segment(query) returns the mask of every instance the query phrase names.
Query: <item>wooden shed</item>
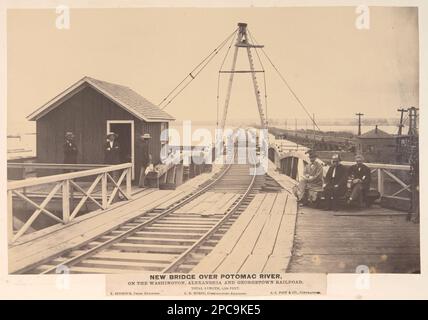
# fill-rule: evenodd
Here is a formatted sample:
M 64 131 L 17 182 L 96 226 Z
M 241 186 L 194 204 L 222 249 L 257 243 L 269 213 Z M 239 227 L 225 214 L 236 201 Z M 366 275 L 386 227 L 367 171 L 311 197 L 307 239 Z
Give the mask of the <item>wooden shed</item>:
M 389 163 L 395 163 L 397 155 L 396 151 L 397 147 L 396 142 L 396 136 L 389 134 L 384 131 L 380 130 L 376 124 L 375 128 L 361 135 L 356 137 L 357 145 L 357 152 L 363 154 L 366 161 L 370 162 Z
M 78 149 L 78 163 L 87 164 L 100 164 L 104 162 L 104 152 L 103 145 L 106 140 L 106 133 L 112 131 L 118 134 L 118 140 L 121 147 L 122 162 L 133 162 L 133 178 L 138 177 L 141 165 L 141 143 L 140 136 L 146 133 L 150 133 L 149 151 L 152 155 L 154 164 L 160 163 L 160 154 L 162 146 L 168 143 L 167 139 L 168 135 L 161 139 L 161 131 L 169 128 L 169 122 L 174 120 L 174 118 L 128 87 L 103 81 L 88 77 L 84 77 L 28 116 L 29 120 L 36 121 L 37 139 L 37 162 L 46 163 L 64 163 L 64 139 L 66 131 L 72 131 L 75 135 L 75 139 Z

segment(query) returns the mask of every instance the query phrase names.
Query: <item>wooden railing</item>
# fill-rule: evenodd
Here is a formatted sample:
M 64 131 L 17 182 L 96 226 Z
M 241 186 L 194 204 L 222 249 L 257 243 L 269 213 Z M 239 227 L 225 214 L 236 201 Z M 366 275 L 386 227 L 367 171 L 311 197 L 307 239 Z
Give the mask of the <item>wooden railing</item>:
M 8 182 L 7 188 L 8 214 L 8 237 L 9 243 L 13 243 L 30 229 L 36 219 L 42 214 L 46 215 L 58 223 L 66 224 L 74 220 L 82 208 L 85 203 L 89 200 L 102 210 L 107 209 L 120 194 L 122 199 L 131 200 L 131 189 L 132 167 L 132 163 L 126 163 L 117 165 L 103 167 L 68 173 Z M 19 198 L 35 210 L 23 224 L 22 226 L 15 230 L 14 225 L 14 207 L 13 202 L 14 198 Z M 38 204 L 25 194 L 25 190 L 37 186 L 42 186 L 51 188 L 42 202 Z M 62 208 L 62 216 L 55 215 L 46 207 L 58 192 L 61 192 Z M 88 177 L 95 177 L 87 190 L 86 190 L 75 181 L 82 178 L 88 179 Z M 71 196 L 75 191 L 80 192 L 82 197 L 77 205 L 73 209 L 70 203 Z M 101 182 L 101 201 L 93 196 L 93 192 Z M 109 193 L 108 182 L 114 187 Z M 125 190 L 122 190 L 122 184 L 125 179 Z
M 411 200 L 411 184 L 403 180 L 403 178 L 397 176 L 393 171 L 409 173 L 410 169 L 410 165 L 385 164 L 373 163 L 365 163 L 367 167 L 371 168 L 371 175 L 376 174 L 377 182 L 377 189 L 381 196 L 387 196 L 391 198 L 395 198 L 400 199 L 399 194 L 407 193 L 407 197 L 400 197 Z M 401 187 L 398 190 L 389 195 L 386 195 L 385 184 L 385 179 L 387 176 L 392 181 L 393 181 Z M 346 166 L 350 166 L 356 163 L 354 162 L 341 161 L 341 163 Z
M 98 168 L 106 167 L 109 165 L 103 164 L 66 164 L 46 163 L 24 162 L 7 162 L 8 175 L 8 179 L 18 180 L 25 179 L 32 176 L 38 170 L 42 170 L 46 172 L 50 171 L 59 171 L 68 170 L 73 171 L 93 169 Z
M 408 174 L 410 170 L 410 165 L 387 164 L 373 163 L 365 163 L 370 170 L 371 168 L 372 180 L 376 182 L 376 188 L 382 197 L 387 197 L 399 200 L 411 200 L 411 184 L 404 177 L 409 178 Z M 298 180 L 301 175 L 305 164 L 309 162 L 308 156 L 303 152 L 291 151 L 286 153 L 276 154 L 280 159 L 274 162 L 278 163 L 276 167 L 282 171 L 282 173 L 286 174 L 294 179 Z M 385 188 L 386 179 L 392 184 L 397 185 L 394 191 L 390 191 L 391 188 Z M 342 161 L 341 163 L 348 167 L 356 163 L 354 162 Z M 326 169 L 329 165 L 320 160 L 316 160 L 321 162 Z M 281 164 L 286 161 L 287 167 Z M 397 173 L 401 171 L 401 175 Z M 290 158 L 291 162 L 287 160 Z
M 45 169 L 51 169 L 62 170 L 66 169 L 75 170 L 81 170 L 92 169 L 97 168 L 106 167 L 109 165 L 103 164 L 67 164 L 45 163 L 22 163 L 10 162 L 6 164 L 8 168 L 22 168 Z

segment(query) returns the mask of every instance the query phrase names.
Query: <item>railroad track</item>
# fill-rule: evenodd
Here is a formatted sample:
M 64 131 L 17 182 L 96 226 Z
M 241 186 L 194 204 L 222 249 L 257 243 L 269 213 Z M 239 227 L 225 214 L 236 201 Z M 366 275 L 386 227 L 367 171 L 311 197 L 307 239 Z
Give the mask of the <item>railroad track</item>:
M 225 166 L 219 173 L 210 180 L 201 185 L 199 189 L 193 192 L 164 209 L 154 208 L 81 246 L 66 252 L 33 268 L 25 273 L 36 274 L 44 274 L 55 273 L 67 267 L 70 273 L 97 273 L 106 274 L 110 273 L 169 272 L 176 272 L 185 273 L 190 271 L 203 257 L 209 253 L 240 214 L 252 200 L 263 177 L 249 174 L 250 164 L 233 164 Z M 195 214 L 179 211 L 184 205 L 195 201 L 206 192 L 232 192 L 238 195 L 232 204 L 221 214 Z

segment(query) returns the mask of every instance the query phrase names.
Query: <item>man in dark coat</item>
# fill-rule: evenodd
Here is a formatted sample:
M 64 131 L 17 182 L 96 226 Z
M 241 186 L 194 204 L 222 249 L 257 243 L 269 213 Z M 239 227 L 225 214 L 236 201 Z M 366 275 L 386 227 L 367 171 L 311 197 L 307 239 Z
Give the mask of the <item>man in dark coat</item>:
M 337 211 L 337 200 L 341 197 L 346 193 L 347 173 L 347 168 L 340 163 L 340 158 L 338 154 L 334 154 L 332 157 L 332 164 L 329 168 L 326 175 L 324 182 L 325 183 L 324 192 L 327 204 L 327 210 L 332 210 Z
M 76 164 L 77 162 L 77 158 L 78 150 L 76 145 L 74 141 L 74 135 L 72 132 L 68 132 L 65 134 L 64 155 L 64 164 Z
M 348 204 L 352 204 L 357 203 L 360 207 L 363 205 L 363 201 L 367 206 L 367 200 L 366 198 L 370 187 L 371 177 L 370 169 L 365 165 L 363 163 L 364 159 L 362 155 L 356 155 L 355 159 L 356 163 L 349 168 L 348 174 L 348 178 L 351 182 L 351 192 L 350 196 L 348 200 Z
M 121 163 L 120 162 L 120 148 L 119 144 L 117 140 L 118 135 L 113 132 L 111 132 L 107 134 L 107 139 L 105 143 L 104 144 L 104 163 L 112 165 Z
M 151 137 L 150 134 L 145 133 L 147 134 L 145 134 L 141 136 L 142 148 L 142 161 L 141 165 L 139 183 L 139 187 L 144 187 L 145 178 L 146 174 L 146 170 L 149 165 L 152 164 L 152 157 L 150 153 L 149 152 L 149 141 Z

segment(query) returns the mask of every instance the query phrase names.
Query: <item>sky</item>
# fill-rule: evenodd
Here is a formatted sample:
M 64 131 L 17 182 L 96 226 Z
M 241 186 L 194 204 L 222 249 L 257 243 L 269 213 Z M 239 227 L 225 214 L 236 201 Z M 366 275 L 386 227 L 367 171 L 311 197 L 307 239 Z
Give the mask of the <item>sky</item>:
M 99 79 L 128 86 L 157 105 L 190 71 L 235 29 L 238 22 L 248 22 L 248 28 L 283 75 L 311 114 L 315 114 L 316 118 L 352 118 L 356 112 L 362 112 L 367 117 L 397 117 L 396 108 L 406 106 L 418 106 L 419 53 L 417 8 L 370 7 L 370 29 L 361 31 L 354 26 L 358 15 L 353 7 L 307 7 L 302 8 L 235 8 L 229 9 L 199 8 L 70 9 L 70 29 L 56 29 L 55 22 L 57 15 L 54 9 L 41 9 L 9 10 L 7 17 L 8 124 L 24 121 L 26 116 L 86 75 Z M 208 66 L 165 110 L 180 120 L 215 120 L 217 116 L 217 86 L 218 72 L 227 46 L 211 62 Z M 268 117 L 272 119 L 290 119 L 306 117 L 305 113 L 262 54 L 267 89 Z M 237 74 L 234 81 L 228 115 L 229 119 L 258 119 L 258 114 L 250 74 Z M 219 108 L 223 108 L 228 76 L 221 75 Z M 239 54 L 237 69 L 248 69 L 248 61 L 245 55 Z M 223 70 L 230 69 L 231 56 L 229 52 Z M 263 76 L 258 75 L 260 87 L 264 87 Z

